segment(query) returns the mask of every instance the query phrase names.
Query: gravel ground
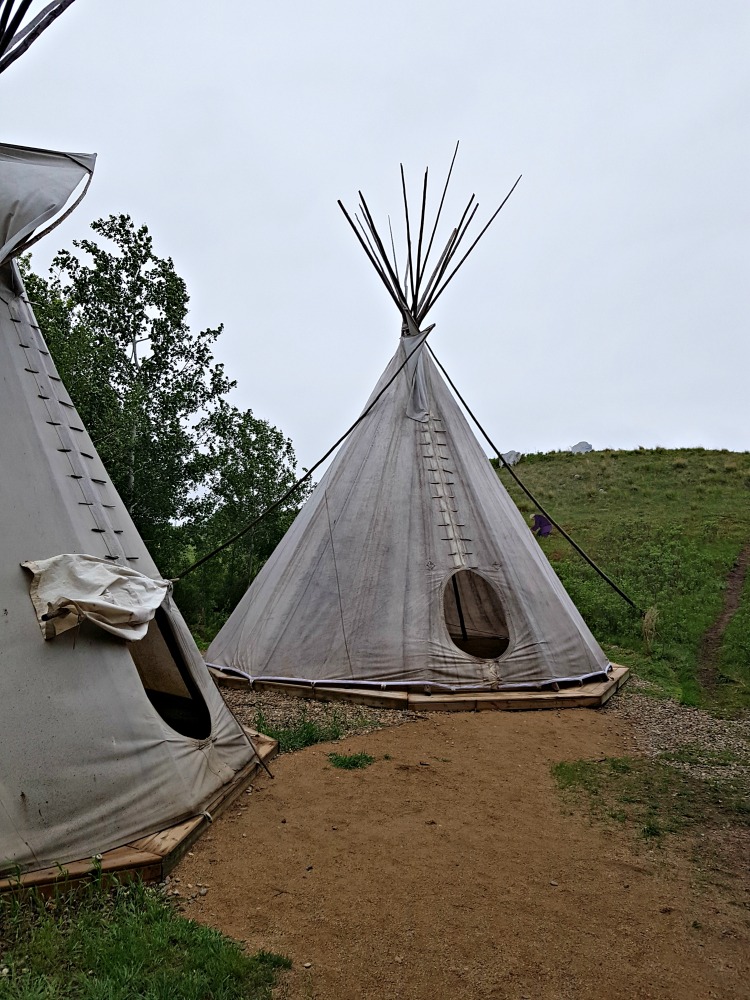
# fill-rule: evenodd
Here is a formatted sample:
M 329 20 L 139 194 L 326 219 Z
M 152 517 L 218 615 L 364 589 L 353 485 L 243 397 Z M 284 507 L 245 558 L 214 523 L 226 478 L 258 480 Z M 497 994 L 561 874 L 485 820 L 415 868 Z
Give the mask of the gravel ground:
M 632 729 L 637 749 L 647 757 L 656 757 L 665 753 L 683 753 L 690 750 L 695 762 L 670 762 L 675 766 L 698 777 L 710 779 L 750 778 L 750 715 L 731 720 L 718 718 L 703 710 L 682 705 L 671 700 L 658 700 L 640 693 L 647 685 L 632 675 L 627 686 L 605 706 L 604 711 L 627 721 Z M 723 755 L 731 755 L 733 759 L 727 763 L 720 763 Z
M 242 724 L 250 728 L 256 728 L 257 715 L 261 712 L 267 724 L 276 728 L 295 726 L 302 715 L 308 720 L 324 725 L 336 722 L 342 729 L 342 737 L 358 734 L 365 734 L 387 726 L 400 725 L 423 717 L 417 712 L 388 709 L 381 709 L 342 702 L 324 702 L 271 692 L 221 688 L 222 695 L 234 714 Z

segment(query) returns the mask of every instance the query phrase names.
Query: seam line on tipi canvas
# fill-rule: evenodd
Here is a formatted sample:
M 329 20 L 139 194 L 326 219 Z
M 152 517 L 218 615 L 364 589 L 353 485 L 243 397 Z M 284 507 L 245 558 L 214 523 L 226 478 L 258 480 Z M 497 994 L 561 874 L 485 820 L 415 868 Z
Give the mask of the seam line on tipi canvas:
M 351 676 L 353 677 L 354 675 L 347 639 L 344 618 L 340 584 L 337 565 L 328 500 L 327 491 L 324 491 L 324 499 L 329 530 L 329 534 L 334 570 L 337 586 L 337 590 L 342 632 L 343 639 Z
M 452 487 L 455 483 L 454 474 L 454 464 L 451 459 L 445 432 L 442 428 L 442 419 L 429 415 L 427 422 L 419 425 L 421 437 L 420 444 L 432 501 L 431 508 L 437 516 L 437 524 L 441 540 L 447 543 L 454 568 L 459 569 L 468 565 L 468 557 L 473 553 L 466 543 L 471 541 L 465 529 L 465 524 L 460 514 Z
M 41 349 L 36 342 L 35 331 L 27 319 L 25 302 L 17 299 L 11 312 L 16 322 L 19 343 L 26 361 L 25 371 L 32 375 L 36 384 L 37 394 L 47 413 L 47 423 L 53 428 L 60 446 L 57 450 L 65 455 L 71 470 L 71 476 L 83 497 L 82 505 L 88 508 L 94 525 L 91 530 L 99 536 L 107 551 L 107 558 L 114 561 L 125 554 L 116 532 L 96 491 L 95 483 L 87 471 L 84 459 L 93 460 L 94 456 L 81 450 L 77 445 L 71 431 L 79 429 L 68 424 L 61 404 L 57 397 L 54 382 L 61 382 L 56 374 L 51 374 L 48 367 L 52 365 L 48 352 Z M 77 411 L 73 408 L 70 416 L 78 417 Z

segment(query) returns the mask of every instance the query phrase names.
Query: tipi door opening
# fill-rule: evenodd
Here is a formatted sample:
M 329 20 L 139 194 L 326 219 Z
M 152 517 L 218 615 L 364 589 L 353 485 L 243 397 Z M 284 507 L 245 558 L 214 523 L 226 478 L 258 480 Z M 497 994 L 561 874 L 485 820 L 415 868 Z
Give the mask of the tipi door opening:
M 443 593 L 443 609 L 445 622 L 450 639 L 456 647 L 474 657 L 482 659 L 496 659 L 504 654 L 509 644 L 509 631 L 499 594 L 487 579 L 471 569 L 462 569 L 452 574 L 446 582 Z
M 207 739 L 211 734 L 212 724 L 209 710 L 192 676 L 166 611 L 161 606 L 150 623 L 146 636 L 140 641 L 127 644 L 149 701 L 165 723 L 181 735 L 198 740 Z

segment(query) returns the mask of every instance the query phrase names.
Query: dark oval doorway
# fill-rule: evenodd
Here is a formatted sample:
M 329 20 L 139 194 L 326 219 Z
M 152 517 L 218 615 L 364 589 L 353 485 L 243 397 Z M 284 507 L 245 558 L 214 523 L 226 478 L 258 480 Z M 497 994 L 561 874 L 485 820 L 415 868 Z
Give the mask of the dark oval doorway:
M 212 724 L 210 712 L 192 676 L 188 665 L 185 661 L 174 633 L 169 615 L 163 606 L 157 609 L 154 619 L 149 623 L 147 635 L 140 641 L 127 644 L 149 701 L 164 721 L 179 734 L 197 740 L 207 739 L 211 734 Z
M 497 590 L 483 577 L 474 571 L 466 569 L 455 572 L 446 583 L 443 599 L 445 621 L 451 640 L 458 648 L 472 656 L 483 659 L 495 659 L 505 652 L 509 644 L 509 632 L 503 608 Z

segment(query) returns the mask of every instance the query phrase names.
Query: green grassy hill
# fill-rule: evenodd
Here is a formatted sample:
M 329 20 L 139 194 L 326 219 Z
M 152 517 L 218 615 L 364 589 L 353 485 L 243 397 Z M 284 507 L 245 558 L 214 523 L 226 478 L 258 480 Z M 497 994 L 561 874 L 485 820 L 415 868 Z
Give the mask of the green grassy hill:
M 540 543 L 587 622 L 613 661 L 628 665 L 649 682 L 654 694 L 670 695 L 685 703 L 731 712 L 750 705 L 750 573 L 738 609 L 723 636 L 714 669 L 698 670 L 702 637 L 722 611 L 727 577 L 742 549 L 750 544 L 750 454 L 699 449 L 590 452 L 586 454 L 556 453 L 525 456 L 514 469 L 521 480 L 582 547 L 642 608 L 657 608 L 655 630 L 643 629 L 641 619 L 580 557 L 557 531 Z M 498 474 L 527 519 L 536 509 L 504 469 Z

